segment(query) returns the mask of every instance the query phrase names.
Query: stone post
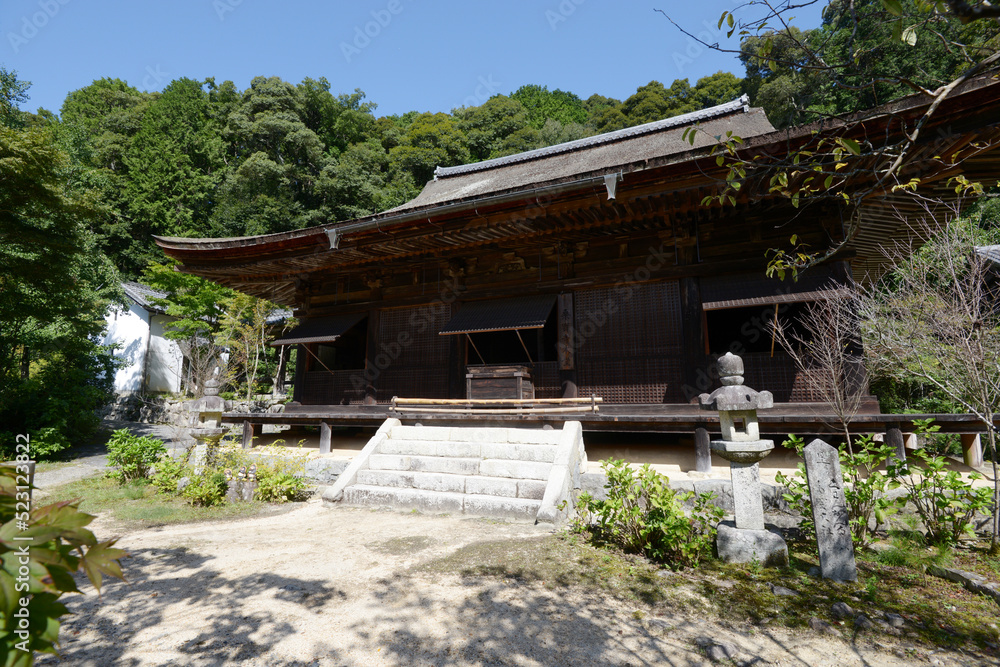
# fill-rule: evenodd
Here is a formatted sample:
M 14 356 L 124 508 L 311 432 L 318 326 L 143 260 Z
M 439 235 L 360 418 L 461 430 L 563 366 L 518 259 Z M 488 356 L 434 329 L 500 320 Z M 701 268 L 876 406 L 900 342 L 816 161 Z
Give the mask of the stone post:
M 695 468 L 696 472 L 707 473 L 711 471 L 712 464 L 711 461 L 710 438 L 708 430 L 703 427 L 697 427 L 694 434 L 695 438 L 696 463 Z
M 320 436 L 319 437 L 319 450 L 321 454 L 327 454 L 331 452 L 332 431 L 331 426 L 325 422 L 320 422 L 319 429 Z
M 982 466 L 984 462 L 980 434 L 961 434 L 961 442 L 963 453 L 963 459 L 965 464 L 973 468 L 977 468 Z
M 822 577 L 836 581 L 857 581 L 857 572 L 855 558 L 838 450 L 818 438 L 804 448 L 805 465 L 819 552 Z

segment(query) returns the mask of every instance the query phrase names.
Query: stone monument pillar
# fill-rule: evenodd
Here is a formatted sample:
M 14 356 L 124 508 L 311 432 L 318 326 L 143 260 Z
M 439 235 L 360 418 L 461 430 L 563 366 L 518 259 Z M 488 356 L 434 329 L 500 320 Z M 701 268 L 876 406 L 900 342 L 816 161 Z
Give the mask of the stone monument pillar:
M 766 565 L 784 566 L 788 561 L 787 546 L 780 536 L 765 529 L 758 463 L 774 449 L 773 441 L 760 439 L 757 409 L 773 407 L 773 395 L 767 391 L 759 392 L 743 385 L 743 360 L 730 352 L 718 359 L 717 365 L 722 386 L 711 394 L 701 394 L 698 401 L 702 409 L 719 411 L 721 439 L 710 442 L 711 450 L 730 463 L 731 469 L 736 524 L 725 522 L 719 524 L 717 543 L 720 558 L 729 562 L 748 562 L 756 560 Z

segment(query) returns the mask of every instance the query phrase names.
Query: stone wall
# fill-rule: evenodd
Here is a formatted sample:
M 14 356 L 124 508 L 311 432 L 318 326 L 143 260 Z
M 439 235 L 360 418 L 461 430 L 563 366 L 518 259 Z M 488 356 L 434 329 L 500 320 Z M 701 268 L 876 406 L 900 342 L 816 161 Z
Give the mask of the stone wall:
M 137 393 L 120 394 L 101 411 L 101 417 L 109 420 L 180 426 L 190 426 L 191 414 L 187 405 L 194 399 L 184 398 L 168 395 L 145 395 Z M 283 413 L 285 398 L 249 402 L 225 400 L 225 411 L 257 413 Z

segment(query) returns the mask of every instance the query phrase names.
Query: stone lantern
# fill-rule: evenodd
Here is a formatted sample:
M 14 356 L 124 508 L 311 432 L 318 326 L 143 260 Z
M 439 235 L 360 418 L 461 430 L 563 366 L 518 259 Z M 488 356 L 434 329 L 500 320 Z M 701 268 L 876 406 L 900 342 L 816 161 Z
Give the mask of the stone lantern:
M 227 430 L 222 427 L 221 418 L 225 408 L 225 402 L 219 395 L 219 382 L 214 375 L 204 384 L 204 397 L 190 402 L 190 409 L 193 414 L 192 419 L 193 424 L 189 434 L 199 443 L 195 448 L 192 457 L 195 469 L 199 472 L 205 461 L 214 458 L 214 450 Z
M 711 394 L 701 394 L 698 399 L 701 409 L 718 411 L 722 439 L 711 441 L 711 450 L 730 463 L 734 504 L 735 526 L 727 526 L 725 521 L 719 526 L 718 543 L 720 557 L 731 562 L 745 562 L 756 559 L 765 564 L 787 564 L 787 548 L 780 536 L 765 530 L 759 470 L 759 462 L 774 449 L 774 441 L 760 439 L 757 410 L 773 407 L 773 395 L 768 391 L 759 392 L 743 385 L 744 366 L 741 357 L 728 353 L 718 359 L 717 366 L 722 386 Z

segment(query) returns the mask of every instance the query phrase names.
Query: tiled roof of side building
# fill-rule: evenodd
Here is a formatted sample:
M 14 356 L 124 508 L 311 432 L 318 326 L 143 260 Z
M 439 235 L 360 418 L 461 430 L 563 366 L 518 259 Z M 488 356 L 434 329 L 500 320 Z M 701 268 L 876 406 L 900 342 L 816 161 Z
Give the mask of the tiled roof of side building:
M 144 308 L 153 312 L 164 312 L 162 308 L 153 303 L 153 299 L 160 299 L 168 297 L 166 293 L 135 281 L 127 281 L 122 283 L 123 290 L 128 297 L 136 303 Z

